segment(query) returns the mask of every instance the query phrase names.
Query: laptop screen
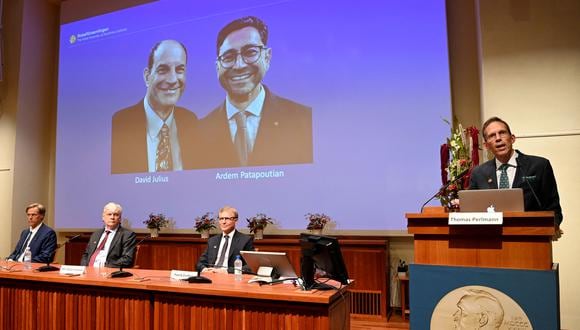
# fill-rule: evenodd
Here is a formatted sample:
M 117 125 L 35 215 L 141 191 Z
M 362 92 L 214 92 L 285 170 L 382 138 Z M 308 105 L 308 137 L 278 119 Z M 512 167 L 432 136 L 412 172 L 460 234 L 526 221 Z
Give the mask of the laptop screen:
M 470 190 L 463 190 L 459 191 L 460 209 L 463 212 L 486 212 L 490 206 L 493 206 L 496 212 L 513 211 L 524 211 L 523 190 L 520 188 L 514 188 L 512 189 L 492 189 Z

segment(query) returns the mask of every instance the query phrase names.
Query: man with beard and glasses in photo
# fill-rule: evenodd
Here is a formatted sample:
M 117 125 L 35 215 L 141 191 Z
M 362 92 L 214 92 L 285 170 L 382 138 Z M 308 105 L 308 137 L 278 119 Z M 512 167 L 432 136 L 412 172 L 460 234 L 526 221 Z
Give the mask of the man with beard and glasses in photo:
M 112 137 L 111 174 L 121 173 L 176 171 L 193 168 L 195 159 L 196 151 L 194 146 L 197 118 L 195 114 L 184 108 L 175 105 L 183 94 L 186 83 L 186 73 L 187 51 L 183 44 L 174 40 L 162 40 L 151 49 L 148 60 L 148 64 L 143 73 L 143 78 L 147 89 L 145 97 L 135 105 L 119 111 L 114 114 L 112 122 Z
M 201 123 L 205 139 L 204 167 L 210 168 L 309 163 L 313 161 L 312 142 L 312 116 L 310 108 L 274 94 L 262 81 L 269 70 L 273 51 L 268 45 L 268 28 L 258 17 L 248 16 L 230 22 L 218 32 L 216 68 L 220 84 L 227 93 L 225 101 L 204 118 Z

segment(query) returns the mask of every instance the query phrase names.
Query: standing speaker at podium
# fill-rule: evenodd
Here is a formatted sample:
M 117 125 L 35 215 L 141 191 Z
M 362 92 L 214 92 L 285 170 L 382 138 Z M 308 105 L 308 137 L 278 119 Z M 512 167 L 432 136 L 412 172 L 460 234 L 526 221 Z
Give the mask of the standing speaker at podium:
M 485 147 L 493 153 L 495 158 L 475 167 L 471 176 L 469 189 L 497 189 L 522 188 L 524 192 L 524 205 L 525 211 L 555 211 L 555 224 L 559 226 L 563 219 L 556 182 L 551 164 L 548 159 L 542 157 L 527 155 L 513 149 L 513 145 L 516 139 L 507 122 L 497 117 L 492 117 L 485 122 L 482 128 L 482 133 Z

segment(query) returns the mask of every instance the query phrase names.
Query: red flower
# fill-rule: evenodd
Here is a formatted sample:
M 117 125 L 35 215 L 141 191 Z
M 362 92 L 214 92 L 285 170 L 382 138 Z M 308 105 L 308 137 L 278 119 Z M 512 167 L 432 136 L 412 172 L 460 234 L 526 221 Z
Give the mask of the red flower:
M 448 179 L 447 167 L 449 162 L 449 147 L 447 143 L 441 145 L 440 150 L 441 168 L 441 172 L 442 184 L 444 185 L 447 183 Z
M 463 189 L 468 189 L 469 187 L 470 178 L 473 167 L 469 170 L 468 174 L 465 175 L 462 180 L 462 185 Z
M 467 132 L 471 137 L 472 142 L 471 159 L 472 163 L 472 167 L 479 165 L 479 152 L 478 133 L 479 133 L 478 129 L 473 126 L 467 128 Z

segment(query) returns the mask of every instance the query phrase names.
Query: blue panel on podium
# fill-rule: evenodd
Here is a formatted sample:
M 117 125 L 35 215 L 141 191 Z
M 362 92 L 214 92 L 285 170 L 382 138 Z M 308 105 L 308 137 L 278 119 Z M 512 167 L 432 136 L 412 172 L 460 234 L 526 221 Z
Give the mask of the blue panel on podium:
M 409 275 L 410 279 L 410 291 L 411 329 L 474 329 L 556 329 L 560 329 L 559 310 L 559 280 L 557 267 L 553 270 L 544 271 L 538 270 L 520 270 L 489 268 L 459 267 L 424 265 L 410 265 Z

